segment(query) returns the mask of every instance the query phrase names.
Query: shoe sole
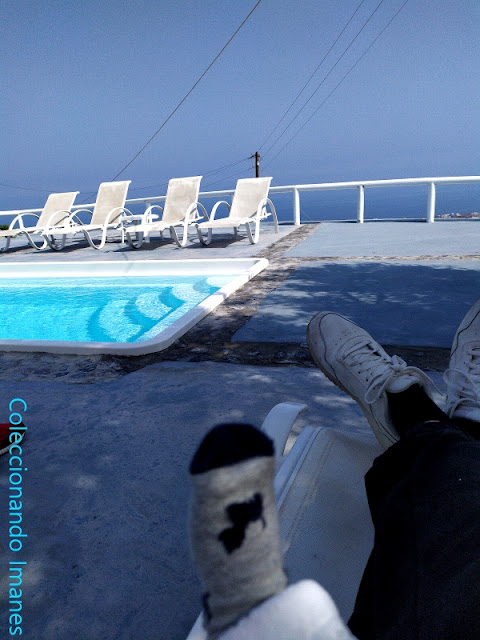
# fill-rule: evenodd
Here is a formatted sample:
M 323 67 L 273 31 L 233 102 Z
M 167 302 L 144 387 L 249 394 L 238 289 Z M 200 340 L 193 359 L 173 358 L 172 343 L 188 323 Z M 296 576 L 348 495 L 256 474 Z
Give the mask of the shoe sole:
M 320 312 L 311 319 L 307 327 L 306 336 L 310 354 L 316 365 L 330 381 L 352 398 L 359 406 L 362 410 L 374 434 L 382 445 L 388 447 L 397 442 L 398 438 L 389 431 L 384 428 L 375 418 L 372 411 L 368 407 L 362 400 L 346 388 L 335 375 L 326 368 L 324 363 L 317 357 L 316 352 L 321 341 L 324 357 L 326 354 L 326 343 L 321 337 L 321 332 L 319 326 L 324 317 L 331 315 L 341 315 L 330 312 Z M 356 326 L 361 327 L 352 322 Z

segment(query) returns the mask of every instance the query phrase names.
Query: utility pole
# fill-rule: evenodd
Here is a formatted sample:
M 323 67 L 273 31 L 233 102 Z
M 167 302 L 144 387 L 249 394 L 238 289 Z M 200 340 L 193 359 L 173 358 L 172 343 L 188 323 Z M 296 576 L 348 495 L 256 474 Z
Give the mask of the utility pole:
M 255 158 L 255 177 L 260 177 L 260 155 L 258 151 L 256 153 L 249 157 L 251 158 Z

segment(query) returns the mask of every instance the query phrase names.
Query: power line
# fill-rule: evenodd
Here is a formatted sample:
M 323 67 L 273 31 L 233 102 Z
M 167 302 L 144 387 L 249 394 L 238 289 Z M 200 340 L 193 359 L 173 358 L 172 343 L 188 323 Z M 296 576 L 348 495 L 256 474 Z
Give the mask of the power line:
M 35 188 L 25 187 L 14 185 L 2 183 L 0 183 L 0 186 L 13 189 L 23 190 L 36 192 L 40 192 L 51 193 L 56 191 L 57 190 L 50 189 L 50 190 L 39 188 Z
M 110 181 L 116 180 L 140 155 L 159 133 L 178 110 L 223 53 L 257 8 L 262 0 L 258 0 L 242 22 L 220 51 L 181 100 L 172 111 L 155 132 L 132 158 Z M 11 188 L 34 191 L 41 192 L 47 192 L 47 190 L 9 185 L 0 183 L 0 186 Z M 96 193 L 90 193 L 82 199 L 84 202 L 91 198 Z M 165 183 L 157 186 L 164 186 L 169 183 Z M 151 187 L 142 187 L 141 189 Z
M 233 167 L 250 160 L 250 157 L 246 157 L 241 159 L 204 173 L 204 177 L 214 175 L 222 171 Z M 0 187 L 16 189 L 35 192 L 53 193 L 57 191 L 56 189 L 48 189 L 25 187 L 4 183 L 0 183 Z M 141 187 L 131 187 L 129 191 L 136 191 L 164 187 L 168 185 L 168 181 L 163 183 Z M 96 192 L 93 192 L 83 197 L 84 202 L 94 196 Z M 232 176 L 228 176 L 225 180 Z
M 375 38 L 356 62 L 352 66 L 317 108 L 306 121 L 288 141 L 268 163 L 266 166 L 270 165 L 310 121 L 333 94 L 351 72 L 365 56 L 375 43 L 386 30 L 407 4 L 409 0 L 405 0 L 405 1 L 385 26 Z
M 220 51 L 181 100 L 155 132 L 133 157 L 112 179 L 112 181 L 116 180 L 139 156 L 164 127 L 177 111 L 212 67 L 229 45 L 259 5 L 262 0 L 258 0 L 254 6 L 243 21 Z
M 269 152 L 285 134 L 309 103 L 327 79 L 354 43 L 378 10 L 385 0 L 381 0 L 376 7 L 347 46 L 341 55 L 336 61 L 327 74 L 323 78 L 320 83 L 301 108 L 300 108 L 281 133 L 264 153 L 264 155 L 269 153 Z
M 205 188 L 208 188 L 214 185 L 234 177 L 239 177 L 243 175 L 253 167 L 248 167 L 250 168 L 243 170 L 245 171 L 238 172 L 236 173 L 223 178 L 220 180 L 216 180 L 215 182 L 205 185 Z
M 249 160 L 251 158 L 247 157 L 242 159 L 212 170 L 204 173 L 203 177 L 219 173 L 224 170 L 238 165 Z M 136 191 L 164 187 L 168 185 L 168 181 L 160 184 L 157 184 L 140 187 L 134 187 L 129 190 Z
M 251 156 L 250 156 L 236 162 L 232 163 L 229 164 L 219 168 L 205 173 L 204 176 L 212 175 L 216 173 L 218 173 L 223 170 L 237 165 L 247 161 L 251 159 Z
M 270 138 L 293 107 L 300 97 L 314 76 L 320 68 L 347 28 L 365 1 L 366 0 L 361 0 L 361 1 L 357 8 L 351 16 L 344 27 L 331 46 L 300 91 L 270 133 L 262 143 L 259 148 L 260 151 Z
M 138 191 L 143 190 L 156 188 L 160 188 L 164 187 L 168 185 L 168 181 L 159 184 L 151 185 L 140 187 L 131 187 L 130 186 L 129 191 Z

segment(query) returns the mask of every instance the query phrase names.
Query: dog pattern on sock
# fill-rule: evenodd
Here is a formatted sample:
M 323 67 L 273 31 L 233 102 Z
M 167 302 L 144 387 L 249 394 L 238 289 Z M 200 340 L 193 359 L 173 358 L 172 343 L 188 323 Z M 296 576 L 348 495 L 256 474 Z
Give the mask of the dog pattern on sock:
M 251 498 L 239 503 L 233 503 L 227 506 L 225 510 L 227 515 L 233 526 L 225 529 L 218 535 L 218 539 L 222 542 L 228 554 L 230 554 L 237 549 L 241 547 L 244 541 L 247 527 L 251 523 L 261 520 L 264 528 L 267 526 L 263 514 L 263 498 L 261 494 L 257 492 Z

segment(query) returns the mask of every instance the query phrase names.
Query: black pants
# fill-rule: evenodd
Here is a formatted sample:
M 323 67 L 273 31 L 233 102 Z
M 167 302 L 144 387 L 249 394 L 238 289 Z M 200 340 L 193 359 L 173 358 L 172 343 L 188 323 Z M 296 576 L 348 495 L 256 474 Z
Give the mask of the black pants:
M 361 640 L 454 640 L 480 640 L 480 442 L 446 420 L 422 423 L 413 428 L 375 461 L 365 480 L 370 509 L 375 529 L 375 542 L 359 590 L 354 612 L 349 622 L 352 632 Z

